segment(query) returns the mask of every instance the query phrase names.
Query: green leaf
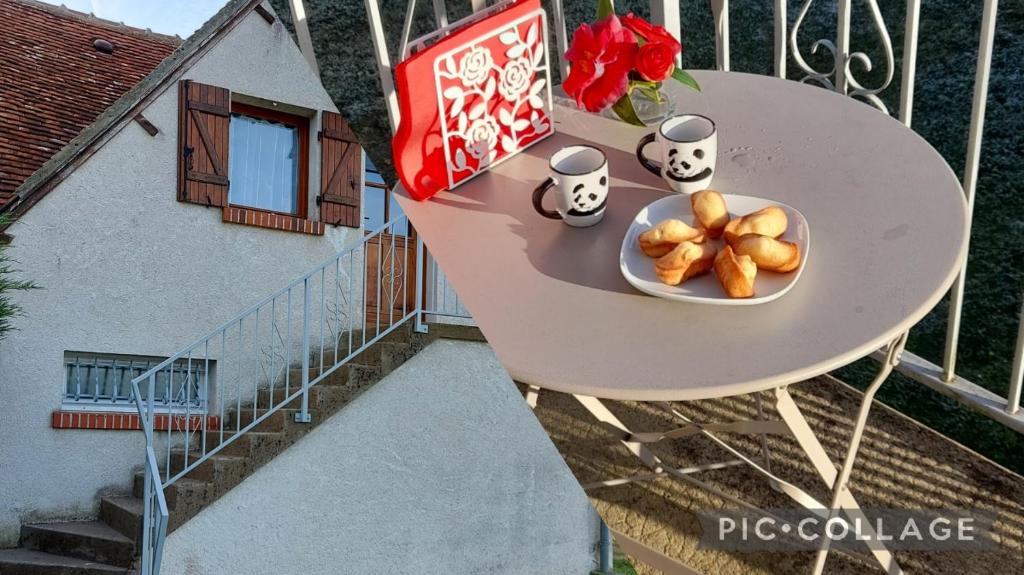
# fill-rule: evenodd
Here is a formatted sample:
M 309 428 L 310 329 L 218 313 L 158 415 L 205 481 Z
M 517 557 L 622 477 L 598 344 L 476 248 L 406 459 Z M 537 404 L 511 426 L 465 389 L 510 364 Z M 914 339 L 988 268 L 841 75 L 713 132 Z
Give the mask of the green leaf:
M 620 119 L 629 124 L 640 126 L 645 126 L 645 124 L 640 120 L 635 111 L 631 100 L 628 93 L 624 95 L 612 106 L 612 109 Z
M 700 92 L 701 88 L 695 79 L 688 73 L 677 66 L 673 72 L 672 77 L 679 82 L 689 87 L 695 91 Z
M 598 0 L 597 12 L 596 19 L 601 20 L 614 13 L 614 4 L 613 0 Z

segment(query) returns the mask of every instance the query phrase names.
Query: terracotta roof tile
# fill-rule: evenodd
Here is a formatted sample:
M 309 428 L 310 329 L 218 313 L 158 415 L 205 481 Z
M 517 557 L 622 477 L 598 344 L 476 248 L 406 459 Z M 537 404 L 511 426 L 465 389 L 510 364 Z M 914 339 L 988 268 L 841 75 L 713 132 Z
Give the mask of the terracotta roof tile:
M 166 36 L 104 20 L 85 14 L 31 0 L 0 0 L 0 22 L 5 22 L 0 36 L 0 207 L 7 202 L 22 182 L 94 120 L 119 97 L 145 77 L 182 42 L 178 37 Z M 113 54 L 99 52 L 92 43 L 97 39 L 105 39 L 114 45 Z

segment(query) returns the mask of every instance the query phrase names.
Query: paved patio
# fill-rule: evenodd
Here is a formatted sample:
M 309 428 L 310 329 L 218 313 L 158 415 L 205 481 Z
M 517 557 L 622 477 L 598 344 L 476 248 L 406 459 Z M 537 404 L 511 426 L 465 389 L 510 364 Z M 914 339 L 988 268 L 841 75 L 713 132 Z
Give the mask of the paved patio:
M 883 405 L 875 405 L 850 485 L 863 507 L 987 509 L 998 514 L 994 531 L 1001 548 L 997 553 L 937 552 L 897 552 L 898 561 L 908 573 L 1024 573 L 1024 479 Z M 735 508 L 735 504 L 699 488 L 670 478 L 622 486 L 592 488 L 588 492 L 594 505 L 612 528 L 705 574 L 808 573 L 813 560 L 813 553 L 733 553 L 698 548 L 700 527 L 694 512 L 699 510 Z M 627 450 L 612 439 L 571 396 L 543 391 L 535 412 L 581 484 L 647 472 Z M 838 462 L 861 394 L 834 378 L 824 377 L 792 386 L 791 392 L 834 461 Z M 743 466 L 696 475 L 716 488 L 763 507 L 793 508 L 789 498 L 772 490 L 760 476 Z M 769 442 L 772 452 L 772 469 L 782 477 L 806 488 L 819 500 L 829 500 L 823 485 L 791 437 L 772 437 Z M 668 464 L 681 467 L 727 459 L 727 454 L 707 439 L 699 436 L 653 446 L 654 452 Z M 717 421 L 757 415 L 752 396 L 677 405 L 681 412 L 698 421 Z M 675 427 L 664 414 L 649 406 L 626 402 L 608 402 L 609 407 L 634 431 L 651 431 Z M 880 572 L 855 558 L 831 554 L 825 573 L 863 573 Z M 760 448 L 758 439 L 733 435 L 727 438 L 748 454 L 758 454 Z M 634 561 L 638 574 L 660 572 Z M 764 402 L 771 415 L 770 401 Z

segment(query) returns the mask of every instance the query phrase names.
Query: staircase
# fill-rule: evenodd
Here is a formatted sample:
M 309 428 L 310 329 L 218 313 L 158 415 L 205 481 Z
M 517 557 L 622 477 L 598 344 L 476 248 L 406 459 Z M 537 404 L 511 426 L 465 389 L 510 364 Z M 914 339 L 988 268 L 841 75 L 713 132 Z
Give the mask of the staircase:
M 309 411 L 312 416 L 312 423 L 295 423 L 293 415 L 299 411 L 298 397 L 169 486 L 164 493 L 170 513 L 168 531 L 176 529 L 331 416 L 438 337 L 480 340 L 479 331 L 461 326 L 433 325 L 429 335 L 414 333 L 409 324 L 397 328 L 309 390 Z M 99 520 L 22 525 L 19 548 L 0 550 L 0 575 L 98 575 L 138 573 L 143 521 L 144 472 L 140 471 L 133 476 L 133 489 L 130 494 L 101 497 Z M 225 429 L 234 429 L 239 419 L 243 427 L 254 419 L 252 402 L 226 412 Z M 261 390 L 255 406 L 275 405 L 285 397 L 282 388 Z M 181 448 L 171 453 L 171 468 L 183 467 L 185 452 Z M 256 409 L 256 417 L 263 415 L 264 410 Z M 295 381 L 302 375 L 293 370 Z M 232 435 L 225 431 L 225 440 Z

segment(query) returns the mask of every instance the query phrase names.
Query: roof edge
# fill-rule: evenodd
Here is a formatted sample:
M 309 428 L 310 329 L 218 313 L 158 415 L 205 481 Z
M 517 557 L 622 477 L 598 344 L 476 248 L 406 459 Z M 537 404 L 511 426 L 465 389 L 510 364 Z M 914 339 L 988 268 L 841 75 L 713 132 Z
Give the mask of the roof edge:
M 0 209 L 0 213 L 11 213 L 16 218 L 24 213 L 64 178 L 69 169 L 73 171 L 75 161 L 83 154 L 92 150 L 97 143 L 112 130 L 132 118 L 134 111 L 173 78 L 177 72 L 199 55 L 222 33 L 231 27 L 263 0 L 229 0 L 225 6 L 215 14 L 143 79 L 126 92 L 77 135 L 27 178 L 15 191 L 15 195 Z
M 16 2 L 56 16 L 69 18 L 110 28 L 119 32 L 141 37 L 173 46 L 179 46 L 184 41 L 180 36 L 164 34 L 155 32 L 148 28 L 142 28 L 128 25 L 123 22 L 119 22 L 99 17 L 94 14 L 72 9 L 62 4 L 56 5 L 38 0 L 13 0 Z

